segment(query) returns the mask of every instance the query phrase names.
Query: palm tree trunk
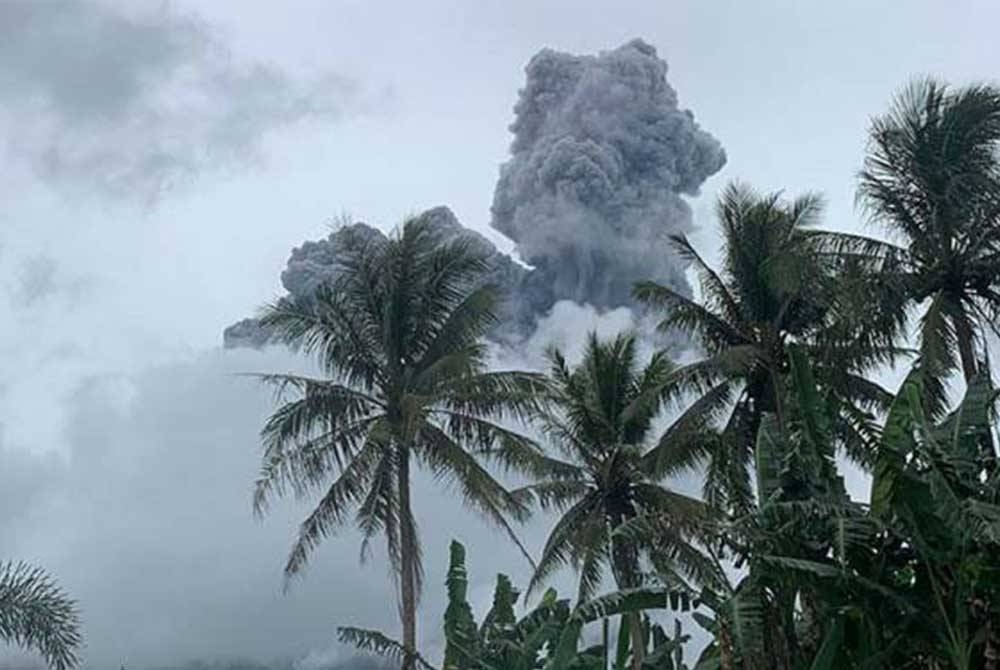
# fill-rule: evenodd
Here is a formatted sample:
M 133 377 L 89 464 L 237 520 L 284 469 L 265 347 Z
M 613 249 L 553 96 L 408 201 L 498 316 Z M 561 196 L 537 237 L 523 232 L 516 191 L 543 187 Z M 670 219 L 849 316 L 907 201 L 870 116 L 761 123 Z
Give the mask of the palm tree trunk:
M 609 626 L 609 620 L 606 616 L 603 620 L 602 625 L 603 655 L 603 663 L 602 670 L 609 670 L 610 653 Z
M 628 619 L 632 643 L 632 666 L 633 670 L 641 670 L 644 661 L 645 647 L 643 637 L 641 614 L 637 612 L 633 612 L 628 615 Z
M 401 446 L 398 450 L 399 465 L 398 470 L 400 540 L 400 569 L 401 619 L 403 630 L 403 645 L 406 653 L 401 670 L 416 670 L 416 573 L 415 552 L 416 538 L 412 522 L 409 470 L 409 451 Z
M 718 640 L 720 664 L 720 670 L 736 670 L 734 664 L 731 634 L 728 627 L 720 615 L 718 618 L 719 631 Z
M 635 548 L 626 542 L 612 540 L 613 572 L 619 589 L 630 589 L 638 586 L 639 559 Z M 645 649 L 643 641 L 641 614 L 635 612 L 622 615 L 622 625 L 628 625 L 631 640 L 632 652 L 632 670 L 640 670 L 643 662 Z M 616 515 L 614 527 L 620 526 L 626 519 L 626 515 Z

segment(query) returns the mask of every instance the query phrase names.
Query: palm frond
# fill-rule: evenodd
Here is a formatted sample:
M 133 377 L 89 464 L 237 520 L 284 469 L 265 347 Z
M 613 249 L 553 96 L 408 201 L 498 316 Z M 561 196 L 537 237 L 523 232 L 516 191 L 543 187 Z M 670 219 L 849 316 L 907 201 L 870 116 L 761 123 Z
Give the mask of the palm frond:
M 77 666 L 79 662 L 78 652 L 82 643 L 79 615 L 76 603 L 59 588 L 51 577 L 41 569 L 22 563 L 0 562 L 0 640 L 40 653 L 48 665 L 55 670 L 68 670 Z
M 330 486 L 327 492 L 300 526 L 298 536 L 290 552 L 285 567 L 286 589 L 288 585 L 288 579 L 300 573 L 305 566 L 312 551 L 322 541 L 345 523 L 351 506 L 359 503 L 364 499 L 366 488 L 379 461 L 386 451 L 386 445 L 381 441 L 370 436 L 364 445 L 334 482 Z
M 501 484 L 450 436 L 444 431 L 430 423 L 422 425 L 418 435 L 417 456 L 428 465 L 437 478 L 456 484 L 466 505 L 505 532 L 533 568 L 535 564 L 533 558 L 523 545 L 507 519 L 523 522 L 530 516 L 529 500 L 512 493 Z
M 706 302 L 709 309 L 723 315 L 726 320 L 732 323 L 740 322 L 742 316 L 736 297 L 732 295 L 730 289 L 719 275 L 697 252 L 686 236 L 679 235 L 669 237 L 673 247 L 681 258 L 693 263 L 700 279 L 702 298 Z
M 518 420 L 526 420 L 537 413 L 541 404 L 550 394 L 549 382 L 544 375 L 530 372 L 513 371 L 478 372 L 458 379 L 450 380 L 446 388 L 438 389 L 434 396 L 435 405 L 445 409 L 468 415 L 491 416 L 497 418 L 509 417 Z
M 386 636 L 379 631 L 350 627 L 339 627 L 338 632 L 338 640 L 342 643 L 350 645 L 359 650 L 377 655 L 396 663 L 403 663 L 411 658 L 422 670 L 436 670 L 438 669 L 417 653 L 408 651 L 401 643 Z
M 265 307 L 260 316 L 261 327 L 273 332 L 276 339 L 297 350 L 301 349 L 307 354 L 316 355 L 320 364 L 350 385 L 368 390 L 384 382 L 384 362 L 379 353 L 381 335 L 372 324 L 363 322 L 362 318 L 348 306 L 345 292 L 324 284 L 318 288 L 315 297 L 288 297 Z
M 717 443 L 718 436 L 714 434 L 712 429 L 731 404 L 733 396 L 731 383 L 723 382 L 710 389 L 691 403 L 670 425 L 661 436 L 654 447 L 643 455 L 643 468 L 656 480 L 675 475 L 702 464 L 711 454 L 713 444 Z
M 433 387 L 436 379 L 440 375 L 441 361 L 455 355 L 454 352 L 475 351 L 478 355 L 474 362 L 479 362 L 483 352 L 476 347 L 482 338 L 497 322 L 495 310 L 498 299 L 497 289 L 489 284 L 478 288 L 469 293 L 448 313 L 446 318 L 433 334 L 433 338 L 425 345 L 421 345 L 419 357 L 413 366 L 418 370 L 415 385 L 419 387 Z
M 919 360 L 918 365 L 921 371 L 921 382 L 926 411 L 931 418 L 939 418 L 947 406 L 947 388 L 949 377 L 956 369 L 955 353 L 957 340 L 952 322 L 947 317 L 948 308 L 947 304 L 948 298 L 939 291 L 932 299 L 928 308 L 921 320 L 919 335 Z
M 333 430 L 299 442 L 292 447 L 271 445 L 265 452 L 261 469 L 254 486 L 253 505 L 255 514 L 262 515 L 268 508 L 273 497 L 291 491 L 297 498 L 303 498 L 322 485 L 333 472 L 342 471 L 355 455 L 359 447 L 373 433 L 384 431 L 385 416 L 379 415 L 358 420 L 350 424 L 337 426 Z
M 583 541 L 582 530 L 592 516 L 603 514 L 599 498 L 592 494 L 582 498 L 562 515 L 550 532 L 535 571 L 529 583 L 527 591 L 529 595 L 552 575 L 558 569 L 572 564 L 574 555 L 581 552 L 576 546 Z
M 591 486 L 584 481 L 563 479 L 559 480 L 537 482 L 514 490 L 512 494 L 531 494 L 542 510 L 549 510 L 554 509 L 560 511 L 566 510 L 591 491 Z
M 371 475 L 368 490 L 358 507 L 355 515 L 356 523 L 363 536 L 360 553 L 360 559 L 363 564 L 370 556 L 371 541 L 380 533 L 386 535 L 389 564 L 397 571 L 401 563 L 401 551 L 398 533 L 400 513 L 397 492 L 399 486 L 397 455 L 394 449 L 385 449 L 382 453 Z
M 676 329 L 688 334 L 699 336 L 705 344 L 717 347 L 749 343 L 750 339 L 735 326 L 691 299 L 667 287 L 653 282 L 638 282 L 633 289 L 633 297 L 648 307 L 662 311 L 667 315 L 657 324 L 660 330 L 666 332 Z

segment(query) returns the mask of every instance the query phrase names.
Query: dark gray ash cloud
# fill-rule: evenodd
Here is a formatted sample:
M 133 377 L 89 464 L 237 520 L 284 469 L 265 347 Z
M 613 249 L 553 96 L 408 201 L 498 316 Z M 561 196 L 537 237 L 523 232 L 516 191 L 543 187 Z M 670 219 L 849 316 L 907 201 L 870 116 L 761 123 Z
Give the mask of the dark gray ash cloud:
M 417 217 L 428 222 L 443 239 L 449 240 L 461 237 L 472 240 L 481 247 L 489 258 L 492 268 L 488 279 L 501 289 L 504 299 L 500 307 L 501 328 L 495 335 L 501 339 L 521 339 L 534 329 L 536 318 L 552 307 L 551 291 L 537 282 L 538 276 L 509 256 L 498 251 L 490 241 L 478 233 L 463 226 L 449 208 L 441 206 L 426 211 Z M 364 223 L 346 223 L 330 233 L 327 238 L 316 241 L 308 241 L 292 249 L 286 268 L 281 274 L 281 282 L 288 294 L 300 297 L 310 297 L 322 283 L 332 281 L 339 273 L 337 257 L 345 236 L 382 236 L 383 232 Z M 223 332 L 224 344 L 229 348 L 242 346 L 259 347 L 268 343 L 269 333 L 259 327 L 256 319 L 248 318 L 230 326 Z
M 332 120 L 356 108 L 358 88 L 350 79 L 328 72 L 306 83 L 277 67 L 263 62 L 242 62 L 232 54 L 212 28 L 196 16 L 179 13 L 165 5 L 157 11 L 125 11 L 91 0 L 6 0 L 0 3 L 0 127 L 7 126 L 7 149 L 53 183 L 80 191 L 151 200 L 207 170 L 221 170 L 259 158 L 261 139 L 274 130 L 307 120 Z
M 696 196 L 703 181 L 723 167 L 726 157 L 720 143 L 697 125 L 691 112 L 678 106 L 677 94 L 666 81 L 667 65 L 649 44 L 638 39 L 598 56 L 577 56 L 544 49 L 526 66 L 527 80 L 516 105 L 511 159 L 503 164 L 494 197 L 492 226 L 517 242 L 517 251 L 534 269 L 529 269 L 499 251 L 486 238 L 462 226 L 450 210 L 442 206 L 425 212 L 447 236 L 464 235 L 479 239 L 494 259 L 493 279 L 507 295 L 498 340 L 517 340 L 532 334 L 537 320 L 562 299 L 606 309 L 631 305 L 630 290 L 637 280 L 656 279 L 689 294 L 684 263 L 670 252 L 666 236 L 692 230 L 692 214 L 684 196 Z M 310 296 L 318 285 L 334 276 L 336 255 L 343 234 L 382 234 L 365 224 L 351 224 L 332 233 L 324 240 L 306 242 L 293 250 L 281 280 L 285 289 L 294 296 Z M 244 319 L 224 331 L 225 346 L 263 346 L 269 337 L 253 319 Z
M 679 106 L 677 94 L 666 80 L 667 64 L 648 43 L 636 40 L 597 56 L 580 56 L 543 49 L 526 66 L 526 82 L 516 105 L 511 159 L 502 166 L 492 205 L 493 226 L 516 242 L 519 255 L 547 277 L 556 297 L 607 308 L 627 304 L 633 282 L 653 278 L 686 290 L 683 264 L 666 250 L 665 236 L 692 230 L 691 210 L 682 196 L 696 196 L 704 181 L 723 167 L 727 158 L 719 142 L 696 124 L 692 112 Z

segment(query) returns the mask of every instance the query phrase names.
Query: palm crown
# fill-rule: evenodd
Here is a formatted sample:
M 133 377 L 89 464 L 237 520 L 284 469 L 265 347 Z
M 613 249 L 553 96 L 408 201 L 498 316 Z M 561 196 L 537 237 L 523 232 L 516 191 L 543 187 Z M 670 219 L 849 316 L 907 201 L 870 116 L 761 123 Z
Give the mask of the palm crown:
M 545 545 L 530 587 L 535 587 L 561 566 L 572 563 L 580 572 L 579 600 L 592 598 L 608 567 L 621 589 L 640 585 L 638 546 L 613 531 L 640 515 L 661 515 L 682 519 L 699 513 L 700 502 L 660 486 L 659 481 L 696 463 L 701 454 L 695 442 L 680 441 L 669 431 L 656 441 L 651 435 L 665 400 L 664 388 L 673 367 L 665 353 L 655 353 L 643 368 L 639 363 L 635 336 L 621 335 L 604 343 L 591 333 L 582 362 L 572 369 L 558 350 L 550 351 L 550 374 L 554 387 L 551 403 L 538 417 L 545 434 L 566 459 L 549 458 L 547 476 L 522 490 L 533 492 L 543 508 L 554 508 L 562 512 Z
M 851 257 L 830 251 L 839 236 L 813 229 L 822 211 L 822 200 L 811 194 L 784 203 L 778 193 L 763 196 L 746 187 L 732 184 L 721 194 L 716 211 L 723 237 L 722 272 L 715 271 L 683 236 L 672 239 L 678 252 L 692 263 L 700 279 L 701 303 L 654 282 L 637 284 L 635 296 L 646 305 L 666 311 L 659 327 L 664 330 L 678 329 L 695 337 L 706 354 L 702 359 L 679 368 L 670 377 L 673 394 L 694 393 L 694 399 L 678 420 L 678 426 L 709 426 L 721 420 L 723 427 L 712 453 L 706 480 L 707 499 L 724 508 L 748 509 L 752 493 L 750 473 L 758 429 L 764 413 L 782 413 L 783 378 L 789 368 L 788 345 L 797 341 L 814 353 L 830 390 L 845 400 L 837 429 L 842 444 L 852 456 L 864 461 L 870 440 L 864 429 L 869 418 L 864 409 L 887 402 L 889 394 L 864 378 L 862 372 L 890 355 L 889 341 L 878 328 L 858 328 L 858 317 L 845 308 L 838 281 L 853 265 Z
M 933 379 L 930 409 L 939 415 L 945 406 L 940 379 L 960 367 L 967 382 L 975 377 L 982 362 L 984 328 L 993 327 L 1000 305 L 996 279 L 1000 272 L 1000 166 L 996 158 L 1000 137 L 1000 89 L 989 86 L 971 86 L 953 91 L 933 80 L 916 81 L 897 96 L 889 112 L 875 119 L 870 129 L 868 154 L 860 177 L 859 200 L 873 220 L 905 240 L 906 248 L 858 237 L 850 247 L 854 253 L 873 259 L 878 266 L 873 286 L 880 287 L 878 312 L 900 315 L 897 321 L 904 324 L 907 309 L 926 301 L 927 307 L 920 324 L 919 343 L 922 365 Z
M 444 241 L 426 219 L 408 220 L 395 236 L 348 236 L 338 258 L 340 277 L 308 300 L 285 299 L 267 308 L 262 320 L 286 342 L 316 356 L 325 378 L 283 374 L 263 376 L 281 391 L 292 390 L 296 396 L 280 406 L 261 431 L 265 447 L 262 472 L 256 486 L 255 507 L 263 511 L 273 495 L 289 491 L 301 496 L 324 490 L 314 510 L 302 524 L 286 565 L 287 576 L 300 572 L 314 546 L 352 518 L 363 534 L 363 558 L 370 540 L 380 534 L 386 538 L 389 560 L 400 582 L 405 646 L 414 650 L 414 614 L 421 581 L 420 543 L 410 501 L 411 461 L 456 486 L 470 507 L 510 532 L 507 518 L 522 519 L 528 514 L 527 500 L 510 493 L 476 458 L 494 458 L 507 465 L 524 465 L 538 454 L 532 442 L 490 420 L 507 415 L 521 415 L 533 406 L 545 385 L 540 375 L 516 372 L 485 372 L 485 346 L 479 338 L 495 323 L 496 290 L 482 281 L 488 260 L 476 245 L 462 238 Z

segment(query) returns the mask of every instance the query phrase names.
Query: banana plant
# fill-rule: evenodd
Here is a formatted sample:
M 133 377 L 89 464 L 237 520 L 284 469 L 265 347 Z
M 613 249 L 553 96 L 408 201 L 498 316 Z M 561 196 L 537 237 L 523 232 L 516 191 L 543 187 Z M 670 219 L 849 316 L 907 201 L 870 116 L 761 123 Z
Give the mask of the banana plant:
M 671 598 L 671 591 L 661 587 L 612 592 L 590 600 L 571 608 L 569 599 L 560 599 L 554 589 L 547 589 L 537 606 L 518 619 L 515 610 L 520 594 L 506 575 L 498 574 L 492 606 L 478 625 L 467 599 L 468 579 L 465 547 L 455 540 L 450 547 L 450 560 L 446 583 L 448 602 L 443 620 L 443 630 L 446 643 L 443 662 L 440 668 L 418 654 L 414 655 L 413 663 L 422 670 L 607 670 L 610 650 L 605 643 L 580 649 L 580 640 L 585 626 L 619 615 L 671 608 L 671 602 L 681 607 L 680 597 Z M 667 636 L 659 626 L 650 623 L 647 616 L 644 626 L 647 650 L 642 668 L 650 670 L 688 670 L 682 663 L 684 645 L 688 638 L 677 628 L 673 637 Z M 378 631 L 347 627 L 341 627 L 338 639 L 363 651 L 401 662 L 407 653 L 403 645 Z M 626 650 L 624 658 L 631 658 L 632 649 L 627 639 L 618 648 Z
M 903 384 L 888 412 L 874 456 L 870 506 L 848 500 L 832 464 L 832 444 L 825 426 L 831 415 L 802 364 L 794 358 L 786 421 L 765 420 L 757 450 L 758 510 L 724 528 L 731 546 L 745 561 L 743 575 L 731 592 L 701 599 L 716 617 L 694 616 L 716 637 L 695 668 L 729 670 L 803 668 L 813 670 L 918 668 L 923 669 L 996 670 L 1000 659 L 996 623 L 1000 618 L 1000 474 L 997 470 L 992 426 L 997 393 L 986 375 L 973 379 L 955 410 L 938 423 L 926 416 L 922 368 L 918 365 Z
M 655 623 L 648 615 L 642 614 L 640 629 L 644 647 L 642 655 L 642 670 L 691 670 L 684 662 L 684 647 L 690 640 L 690 635 L 684 634 L 680 620 L 674 619 L 674 636 L 668 635 L 662 625 Z M 632 666 L 632 660 L 634 656 L 633 637 L 624 625 L 619 630 L 615 660 L 612 666 L 613 670 L 629 670 Z
M 546 591 L 538 605 L 519 620 L 514 611 L 520 594 L 506 575 L 498 574 L 492 606 L 478 625 L 467 599 L 468 583 L 465 546 L 454 540 L 450 547 L 450 562 L 446 580 L 448 601 L 443 620 L 443 630 L 446 643 L 443 662 L 440 669 L 421 656 L 417 656 L 416 663 L 422 670 L 542 670 L 545 666 L 545 651 L 558 643 L 571 615 L 569 601 L 558 597 L 553 589 Z M 403 659 L 403 645 L 376 631 L 343 627 L 338 630 L 340 640 L 364 651 L 395 660 Z M 592 650 L 575 655 L 569 668 L 576 670 L 599 670 L 602 653 Z

